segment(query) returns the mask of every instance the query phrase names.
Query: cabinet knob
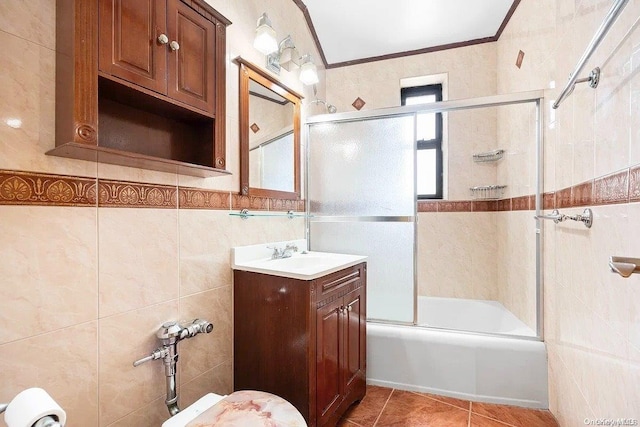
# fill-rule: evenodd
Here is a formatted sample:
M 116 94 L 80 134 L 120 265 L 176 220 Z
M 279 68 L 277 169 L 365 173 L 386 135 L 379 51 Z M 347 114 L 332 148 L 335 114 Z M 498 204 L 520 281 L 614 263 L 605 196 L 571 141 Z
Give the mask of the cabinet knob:
M 169 39 L 168 39 L 167 35 L 163 34 L 160 34 L 157 39 L 158 42 L 163 45 L 168 43 Z
M 175 41 L 171 41 L 169 45 L 171 49 L 171 50 L 176 51 L 180 49 L 179 43 L 178 42 L 174 40 Z

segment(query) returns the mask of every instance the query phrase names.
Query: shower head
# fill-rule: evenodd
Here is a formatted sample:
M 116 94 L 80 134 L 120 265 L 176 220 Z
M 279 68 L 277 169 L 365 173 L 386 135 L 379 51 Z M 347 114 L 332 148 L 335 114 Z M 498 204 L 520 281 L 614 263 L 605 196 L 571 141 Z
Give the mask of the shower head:
M 337 108 L 334 105 L 330 104 L 323 100 L 316 98 L 317 99 L 311 101 L 310 104 L 323 104 L 327 110 L 328 113 L 332 114 L 337 112 Z

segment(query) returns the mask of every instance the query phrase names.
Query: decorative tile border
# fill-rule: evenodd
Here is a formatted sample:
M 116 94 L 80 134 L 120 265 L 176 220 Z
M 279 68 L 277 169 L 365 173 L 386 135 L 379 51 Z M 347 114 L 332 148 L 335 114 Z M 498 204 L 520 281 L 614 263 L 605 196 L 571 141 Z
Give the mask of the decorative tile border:
M 125 207 L 156 208 L 173 209 L 177 208 L 177 187 L 173 186 L 146 184 L 131 182 L 98 179 L 98 207 Z
M 87 207 L 109 207 L 126 208 L 197 209 L 227 210 L 236 209 L 283 211 L 304 211 L 305 205 L 304 200 L 292 200 L 242 196 L 229 192 L 183 187 L 61 175 L 22 171 L 0 170 L 0 205 L 66 206 Z
M 640 202 L 640 164 L 632 167 L 569 187 L 543 194 L 543 210 L 556 209 Z M 535 194 L 491 201 L 437 201 L 431 200 L 418 202 L 418 212 L 469 212 L 467 203 L 471 203 L 471 211 L 504 211 L 535 210 Z
M 249 196 L 245 196 L 231 192 L 103 179 L 7 170 L 0 170 L 0 205 L 14 205 L 141 208 L 234 210 L 289 211 L 301 212 L 305 210 L 305 201 Z M 553 192 L 543 193 L 543 206 L 544 210 L 600 205 L 640 202 L 640 164 L 626 169 Z M 535 210 L 535 194 L 511 198 L 484 201 L 478 200 L 424 200 L 418 201 L 418 212 L 485 212 Z
M 640 201 L 640 165 L 630 168 L 629 175 L 629 196 L 630 202 Z
M 269 198 L 269 211 L 305 211 L 305 204 L 303 200 L 295 200 L 281 199 Z
M 52 206 L 96 206 L 96 179 L 58 175 L 38 174 L 27 172 L 0 170 L 0 205 L 29 205 Z
M 259 197 L 242 195 L 238 194 L 232 194 L 232 209 L 237 210 L 247 209 L 250 210 L 260 210 L 269 211 L 269 199 L 264 197 Z
M 494 212 L 498 210 L 498 202 L 496 201 L 472 201 L 472 211 L 477 212 Z
M 546 210 L 554 209 L 556 205 L 556 192 L 548 192 L 543 194 L 543 209 Z M 534 208 L 535 206 L 535 201 L 533 206 Z
M 226 210 L 230 209 L 230 193 L 210 190 L 189 188 L 178 188 L 178 207 L 182 209 L 207 209 Z
M 602 177 L 595 180 L 594 187 L 594 203 L 600 205 L 604 204 L 627 203 L 629 200 L 629 170 L 627 170 Z

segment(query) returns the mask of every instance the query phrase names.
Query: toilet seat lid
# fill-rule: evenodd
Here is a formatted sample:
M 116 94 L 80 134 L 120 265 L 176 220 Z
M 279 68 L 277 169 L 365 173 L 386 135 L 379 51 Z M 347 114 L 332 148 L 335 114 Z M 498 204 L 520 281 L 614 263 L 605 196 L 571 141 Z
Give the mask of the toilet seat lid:
M 293 427 L 307 427 L 306 422 L 298 410 L 290 403 L 284 399 L 271 393 L 249 390 L 242 390 L 230 394 L 186 424 L 185 427 L 211 427 L 215 426 L 254 427 L 282 426 Z

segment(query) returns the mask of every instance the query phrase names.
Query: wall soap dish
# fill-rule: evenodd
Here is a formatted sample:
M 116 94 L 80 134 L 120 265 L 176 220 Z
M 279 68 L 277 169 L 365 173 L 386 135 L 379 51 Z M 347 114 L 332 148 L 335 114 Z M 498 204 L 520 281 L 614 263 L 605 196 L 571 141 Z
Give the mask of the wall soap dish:
M 491 185 L 487 186 L 481 186 L 471 187 L 470 190 L 472 198 L 476 200 L 493 200 L 501 198 L 507 186 L 505 185 Z
M 503 158 L 505 150 L 501 149 L 498 149 L 487 152 L 473 154 L 473 161 L 479 163 L 490 162 L 494 162 L 499 160 Z
M 619 273 L 622 277 L 627 278 L 634 273 L 640 273 L 640 259 L 636 258 L 621 257 L 615 256 L 611 256 L 609 262 L 609 266 L 612 272 Z

